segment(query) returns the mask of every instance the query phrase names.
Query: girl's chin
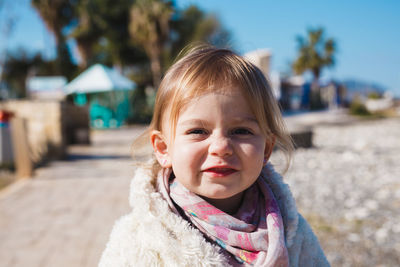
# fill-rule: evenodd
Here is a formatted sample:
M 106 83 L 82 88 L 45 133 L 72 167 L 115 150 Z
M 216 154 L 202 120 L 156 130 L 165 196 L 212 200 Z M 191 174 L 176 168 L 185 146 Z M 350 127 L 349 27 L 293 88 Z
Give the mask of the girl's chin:
M 237 198 L 242 195 L 242 192 L 223 191 L 219 191 L 219 192 L 212 193 L 208 192 L 207 194 L 196 194 L 206 200 L 215 201 L 229 201 Z
M 226 188 L 226 186 L 220 184 L 216 184 L 218 185 L 210 186 L 210 189 L 206 190 L 203 191 L 205 192 L 199 192 L 198 195 L 203 198 L 205 199 L 216 200 L 228 200 L 232 198 L 237 194 L 241 192 L 234 191 L 233 192 L 231 188 Z

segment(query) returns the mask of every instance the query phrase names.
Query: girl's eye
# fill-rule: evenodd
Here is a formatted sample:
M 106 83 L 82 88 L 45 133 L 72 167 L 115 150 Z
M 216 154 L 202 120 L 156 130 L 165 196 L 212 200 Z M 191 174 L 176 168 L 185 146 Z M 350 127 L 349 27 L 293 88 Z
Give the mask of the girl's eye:
M 193 130 L 189 130 L 187 133 L 187 134 L 194 135 L 203 135 L 207 133 L 205 130 L 201 129 L 191 129 Z
M 237 135 L 252 135 L 252 132 L 249 130 L 245 128 L 237 128 L 239 129 L 234 129 L 232 132 L 232 134 Z

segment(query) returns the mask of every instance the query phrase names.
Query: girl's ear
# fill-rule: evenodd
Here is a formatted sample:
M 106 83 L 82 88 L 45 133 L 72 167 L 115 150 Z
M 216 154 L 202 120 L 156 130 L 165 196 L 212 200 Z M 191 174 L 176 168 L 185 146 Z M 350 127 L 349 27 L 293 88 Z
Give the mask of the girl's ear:
M 272 153 L 275 143 L 276 139 L 274 135 L 272 135 L 268 137 L 265 144 L 264 159 L 264 165 L 266 165 Z
M 171 161 L 170 158 L 168 151 L 168 145 L 165 139 L 165 136 L 159 131 L 152 131 L 150 135 L 151 142 L 156 158 L 160 165 L 164 168 L 168 168 L 172 167 Z

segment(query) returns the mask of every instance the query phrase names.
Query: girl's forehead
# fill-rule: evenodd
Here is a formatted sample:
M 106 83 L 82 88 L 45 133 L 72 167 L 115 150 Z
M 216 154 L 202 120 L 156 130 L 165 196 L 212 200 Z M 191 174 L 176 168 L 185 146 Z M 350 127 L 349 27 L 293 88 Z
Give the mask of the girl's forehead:
M 180 122 L 189 118 L 198 117 L 207 118 L 211 119 L 218 115 L 223 115 L 226 119 L 241 118 L 255 118 L 254 113 L 251 107 L 238 89 L 232 89 L 234 90 L 213 92 L 201 95 L 192 99 L 188 102 L 180 109 L 177 117 L 176 122 Z
M 235 83 L 218 83 L 214 84 L 209 84 L 206 86 L 197 86 L 195 85 L 190 88 L 187 88 L 187 92 L 183 94 L 183 99 L 187 101 L 184 102 L 189 102 L 197 98 L 202 97 L 209 94 L 230 95 L 237 94 L 235 95 L 240 95 L 244 96 L 245 89 L 241 86 Z
M 178 113 L 184 112 L 189 106 L 199 105 L 199 100 L 200 100 L 204 98 L 209 98 L 223 100 L 223 96 L 231 96 L 235 98 L 239 98 L 246 99 L 243 94 L 242 90 L 235 86 L 223 86 L 225 87 L 216 88 L 215 90 L 205 91 L 201 93 L 187 97 L 184 101 L 182 101 L 181 105 L 171 105 L 172 110 L 173 108 L 179 108 Z M 216 100 L 217 104 L 220 102 Z M 220 103 L 223 104 L 222 102 Z

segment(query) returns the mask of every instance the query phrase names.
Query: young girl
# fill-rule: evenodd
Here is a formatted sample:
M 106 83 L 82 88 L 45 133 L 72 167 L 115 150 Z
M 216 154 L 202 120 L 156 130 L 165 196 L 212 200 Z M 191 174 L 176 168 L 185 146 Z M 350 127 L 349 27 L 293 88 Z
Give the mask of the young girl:
M 298 214 L 292 194 L 268 161 L 275 144 L 290 154 L 292 147 L 290 138 L 285 131 L 283 121 L 269 84 L 259 69 L 243 58 L 229 50 L 203 46 L 192 51 L 172 66 L 166 74 L 158 90 L 153 118 L 149 133 L 155 156 L 151 168 L 138 170 L 132 182 L 130 201 L 133 211 L 116 222 L 109 241 L 101 259 L 99 266 L 311 266 L 329 266 L 316 238 L 306 221 Z

